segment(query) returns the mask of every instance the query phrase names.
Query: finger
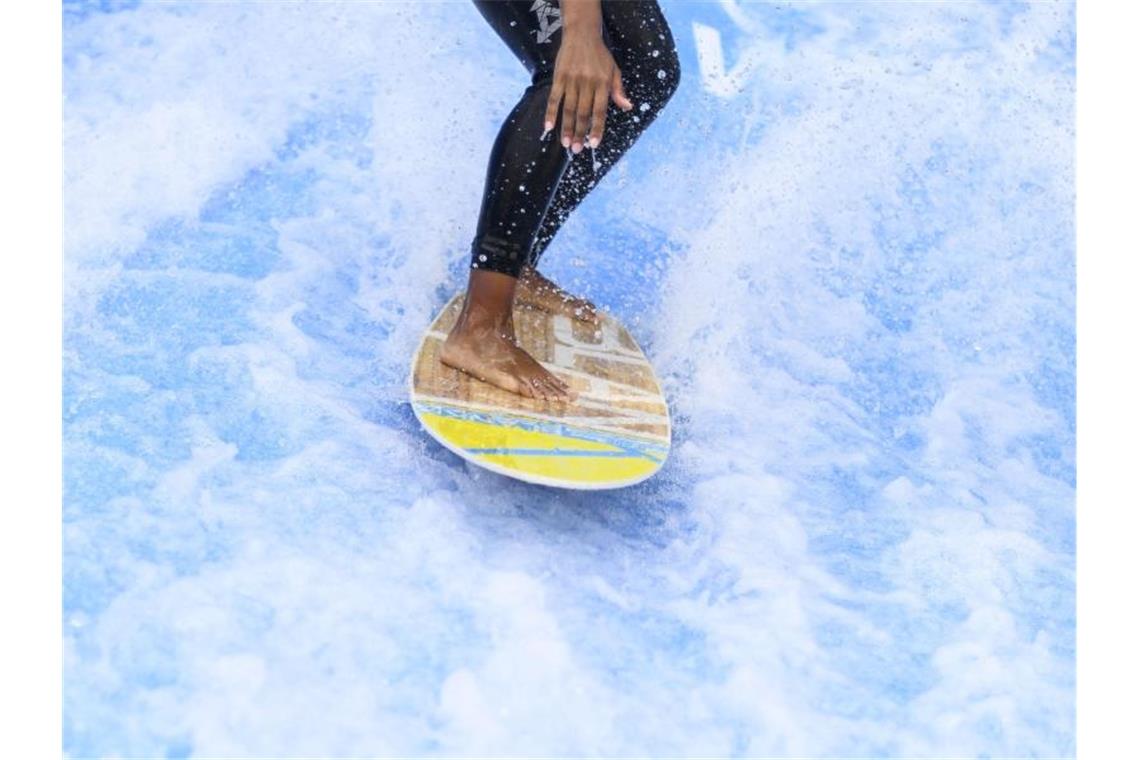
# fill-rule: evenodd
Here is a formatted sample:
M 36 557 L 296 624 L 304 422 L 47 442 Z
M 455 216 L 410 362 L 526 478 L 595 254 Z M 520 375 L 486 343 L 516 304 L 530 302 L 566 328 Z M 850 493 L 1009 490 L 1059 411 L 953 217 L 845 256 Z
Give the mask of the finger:
M 613 98 L 615 103 L 624 110 L 629 112 L 634 106 L 627 96 L 625 92 L 620 70 L 615 67 L 612 84 Z
M 567 148 L 571 147 L 575 122 L 578 97 L 578 92 L 577 87 L 572 84 L 567 87 L 564 98 L 562 108 L 562 128 L 561 140 L 563 147 Z
M 573 145 L 575 154 L 580 151 L 585 143 L 585 139 L 592 113 L 594 88 L 583 88 L 580 93 L 575 111 L 575 124 Z
M 544 133 L 554 128 L 557 120 L 558 108 L 561 102 L 564 92 L 563 80 L 559 78 L 555 80 L 550 93 L 544 117 Z
M 596 148 L 600 143 L 604 134 L 607 109 L 610 97 L 607 88 L 600 87 L 595 90 L 594 97 L 593 110 L 589 143 L 592 148 Z

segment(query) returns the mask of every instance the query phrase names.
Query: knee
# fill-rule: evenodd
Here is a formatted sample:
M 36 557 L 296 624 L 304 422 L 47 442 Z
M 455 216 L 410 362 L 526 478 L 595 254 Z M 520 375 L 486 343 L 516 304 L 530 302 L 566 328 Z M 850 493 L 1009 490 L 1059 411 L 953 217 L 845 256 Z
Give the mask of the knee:
M 661 109 L 673 96 L 679 87 L 681 76 L 680 58 L 674 48 L 656 57 L 648 58 L 645 64 L 640 67 L 636 74 L 650 108 L 655 112 Z

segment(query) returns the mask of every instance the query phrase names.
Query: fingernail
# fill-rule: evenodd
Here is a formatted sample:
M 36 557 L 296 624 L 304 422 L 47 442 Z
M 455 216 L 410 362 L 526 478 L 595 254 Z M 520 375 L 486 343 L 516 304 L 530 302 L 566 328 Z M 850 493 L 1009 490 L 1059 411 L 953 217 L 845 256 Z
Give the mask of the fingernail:
M 593 137 L 589 139 L 589 144 L 591 148 L 596 148 L 600 141 L 597 137 Z
M 573 145 L 572 149 L 575 154 L 578 154 L 582 149 L 582 147 L 581 143 L 575 142 Z
M 550 131 L 553 127 L 554 126 L 552 121 L 547 120 L 544 125 L 546 131 Z

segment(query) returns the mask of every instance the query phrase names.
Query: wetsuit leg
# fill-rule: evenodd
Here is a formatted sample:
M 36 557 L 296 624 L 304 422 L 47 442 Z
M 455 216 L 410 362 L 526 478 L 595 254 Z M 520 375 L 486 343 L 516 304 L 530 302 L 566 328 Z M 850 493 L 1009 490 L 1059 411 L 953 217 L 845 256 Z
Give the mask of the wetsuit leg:
M 678 87 L 681 73 L 678 52 L 668 23 L 655 0 L 603 0 L 601 4 L 606 41 L 622 74 L 623 87 L 635 108 L 627 113 L 611 101 L 608 106 L 603 138 L 597 149 L 584 148 L 572 161 L 560 181 L 554 197 L 545 214 L 528 261 L 529 265 L 535 265 L 567 217 L 625 153 L 656 118 Z
M 527 259 L 543 216 L 572 155 L 557 139 L 562 121 L 542 140 L 543 122 L 553 78 L 554 64 L 561 38 L 561 14 L 556 2 L 535 2 L 531 0 L 473 0 L 476 8 L 531 74 L 531 82 L 503 123 L 490 151 L 481 208 L 471 250 L 471 267 L 499 272 L 517 277 Z
M 557 0 L 472 0 L 479 11 L 531 74 L 531 82 L 504 122 L 491 149 L 479 219 L 471 248 L 471 266 L 517 276 L 525 263 L 533 263 L 568 215 L 656 116 L 679 82 L 679 66 L 672 36 L 655 0 L 602 0 L 603 36 L 623 74 L 623 84 L 635 108 L 628 113 L 609 103 L 605 135 L 597 150 L 586 148 L 576 155 L 561 146 L 561 108 L 554 129 L 542 140 L 542 124 L 552 84 L 555 60 L 562 36 L 561 13 Z

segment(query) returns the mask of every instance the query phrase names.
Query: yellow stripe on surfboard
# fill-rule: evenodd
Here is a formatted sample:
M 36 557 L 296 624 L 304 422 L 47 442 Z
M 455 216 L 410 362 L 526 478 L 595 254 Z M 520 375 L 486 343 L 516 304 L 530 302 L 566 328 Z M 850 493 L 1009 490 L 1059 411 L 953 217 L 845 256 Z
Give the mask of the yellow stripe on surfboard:
M 419 416 L 424 425 L 442 441 L 460 449 L 480 462 L 545 479 L 586 484 L 640 479 L 658 468 L 660 463 L 635 451 L 607 443 L 538 430 L 528 430 L 514 426 L 441 415 L 421 410 Z

